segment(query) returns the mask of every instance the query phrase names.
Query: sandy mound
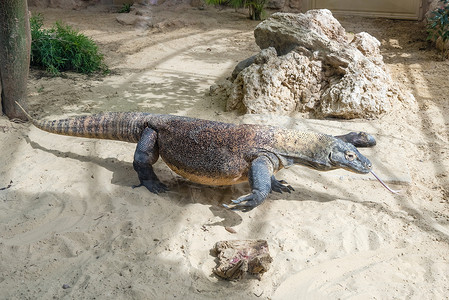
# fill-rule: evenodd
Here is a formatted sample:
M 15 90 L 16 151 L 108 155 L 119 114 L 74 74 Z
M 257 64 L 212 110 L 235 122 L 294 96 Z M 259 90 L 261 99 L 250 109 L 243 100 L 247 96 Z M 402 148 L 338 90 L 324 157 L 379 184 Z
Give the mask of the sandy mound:
M 447 297 L 449 266 L 447 255 L 449 248 L 448 125 L 449 63 L 438 61 L 439 53 L 426 47 L 424 28 L 416 22 L 352 18 L 338 18 L 348 32 L 366 31 L 382 42 L 381 50 L 388 68 L 394 79 L 415 96 L 417 102 L 410 107 L 402 107 L 376 120 L 334 121 L 321 125 L 343 135 L 349 127 L 354 130 L 365 129 L 378 138 L 380 151 L 372 150 L 369 156 L 385 163 L 387 175 L 389 161 L 394 161 L 396 170 L 406 169 L 410 179 L 392 187 L 403 190 L 400 195 L 392 195 L 377 182 L 365 177 L 333 176 L 296 167 L 280 172 L 278 178 L 287 180 L 297 191 L 287 195 L 272 195 L 263 205 L 248 213 L 227 211 L 221 205 L 249 191 L 247 183 L 233 187 L 213 188 L 189 183 L 173 173 L 160 161 L 154 169 L 171 190 L 167 193 L 155 196 L 142 188 L 130 189 L 138 180 L 131 163 L 135 144 L 50 135 L 27 124 L 10 123 L 5 117 L 0 117 L 0 188 L 12 186 L 0 191 L 0 299 L 48 299 L 52 298 L 97 299 L 109 298 L 126 299 L 201 299 L 220 298 L 239 299 L 386 298 L 441 299 Z M 113 73 L 105 78 L 67 74 L 61 78 L 44 77 L 38 70 L 31 73 L 29 85 L 30 110 L 39 117 L 51 118 L 104 111 L 145 111 L 170 113 L 233 122 L 245 121 L 234 114 L 224 112 L 224 101 L 208 95 L 209 86 L 230 75 L 236 63 L 258 52 L 252 33 L 257 24 L 245 19 L 245 15 L 229 10 L 218 11 L 209 7 L 204 11 L 173 7 L 164 11 L 153 10 L 161 19 L 183 20 L 176 27 L 147 29 L 120 25 L 115 19 L 117 14 L 86 10 L 78 11 L 41 10 L 49 24 L 59 18 L 79 28 L 98 42 Z M 231 239 L 266 239 L 274 262 L 259 282 L 253 279 L 232 283 L 219 280 L 212 272 L 216 260 L 209 251 L 217 241 Z M 232 227 L 237 233 L 228 232 L 224 227 Z

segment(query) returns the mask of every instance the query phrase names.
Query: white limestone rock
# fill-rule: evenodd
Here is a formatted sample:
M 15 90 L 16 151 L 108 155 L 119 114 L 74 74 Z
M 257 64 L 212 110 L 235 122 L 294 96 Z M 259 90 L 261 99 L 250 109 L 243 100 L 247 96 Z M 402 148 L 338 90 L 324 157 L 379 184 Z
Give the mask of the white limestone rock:
M 239 64 L 233 72 L 227 104 L 227 110 L 237 109 L 246 113 L 267 113 L 288 114 L 292 112 L 305 112 L 317 117 L 334 117 L 347 119 L 359 117 L 369 118 L 389 111 L 395 102 L 407 100 L 411 95 L 404 96 L 388 74 L 379 49 L 380 41 L 366 33 L 357 33 L 350 42 L 344 29 L 328 10 L 313 10 L 303 14 L 277 13 L 257 26 L 255 33 L 256 42 L 262 50 L 257 56 Z

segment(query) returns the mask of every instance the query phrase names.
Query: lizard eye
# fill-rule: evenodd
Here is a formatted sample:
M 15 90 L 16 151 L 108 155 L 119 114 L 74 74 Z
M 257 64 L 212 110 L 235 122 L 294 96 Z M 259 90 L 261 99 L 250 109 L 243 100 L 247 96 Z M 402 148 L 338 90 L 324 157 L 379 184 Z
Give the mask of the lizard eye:
M 357 156 L 354 152 L 350 151 L 346 151 L 345 153 L 345 157 L 348 161 L 352 161 L 356 159 L 357 157 Z

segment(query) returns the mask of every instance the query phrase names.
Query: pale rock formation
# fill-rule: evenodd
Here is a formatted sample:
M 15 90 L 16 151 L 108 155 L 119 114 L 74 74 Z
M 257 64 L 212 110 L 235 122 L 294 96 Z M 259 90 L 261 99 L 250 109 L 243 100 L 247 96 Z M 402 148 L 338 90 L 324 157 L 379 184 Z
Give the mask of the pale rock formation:
M 232 84 L 225 84 L 228 88 L 227 110 L 237 109 L 247 113 L 269 113 L 288 114 L 295 111 L 308 113 L 317 117 L 336 117 L 340 118 L 373 117 L 390 110 L 395 102 L 406 100 L 410 95 L 404 96 L 401 91 L 393 82 L 386 70 L 379 48 L 380 42 L 367 33 L 358 33 L 350 41 L 344 29 L 328 10 L 313 10 L 303 14 L 277 13 L 257 26 L 254 33 L 257 43 L 262 50 L 259 54 L 240 63 L 234 71 L 231 78 Z

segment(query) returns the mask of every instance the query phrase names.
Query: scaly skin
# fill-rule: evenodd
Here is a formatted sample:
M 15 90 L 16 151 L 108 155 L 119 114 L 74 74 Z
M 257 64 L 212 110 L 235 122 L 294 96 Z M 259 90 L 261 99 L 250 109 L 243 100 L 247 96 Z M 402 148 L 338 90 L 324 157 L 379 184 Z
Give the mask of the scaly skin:
M 152 168 L 159 156 L 176 173 L 194 182 L 209 185 L 230 185 L 249 181 L 253 193 L 233 201 L 233 205 L 225 207 L 247 211 L 261 204 L 271 191 L 280 192 L 290 192 L 294 189 L 283 181 L 276 180 L 274 174 L 281 169 L 297 164 L 323 171 L 341 168 L 358 173 L 368 173 L 371 169 L 371 163 L 350 142 L 363 146 L 372 146 L 374 139 L 364 133 L 352 133 L 338 137 L 319 133 L 290 130 L 272 126 L 254 125 L 238 125 L 178 116 L 141 113 L 106 113 L 60 120 L 50 121 L 35 120 L 28 115 L 33 124 L 40 129 L 53 133 L 80 137 L 117 140 L 137 143 L 133 165 L 138 175 L 141 184 L 154 193 L 166 192 L 167 188 L 157 177 Z

